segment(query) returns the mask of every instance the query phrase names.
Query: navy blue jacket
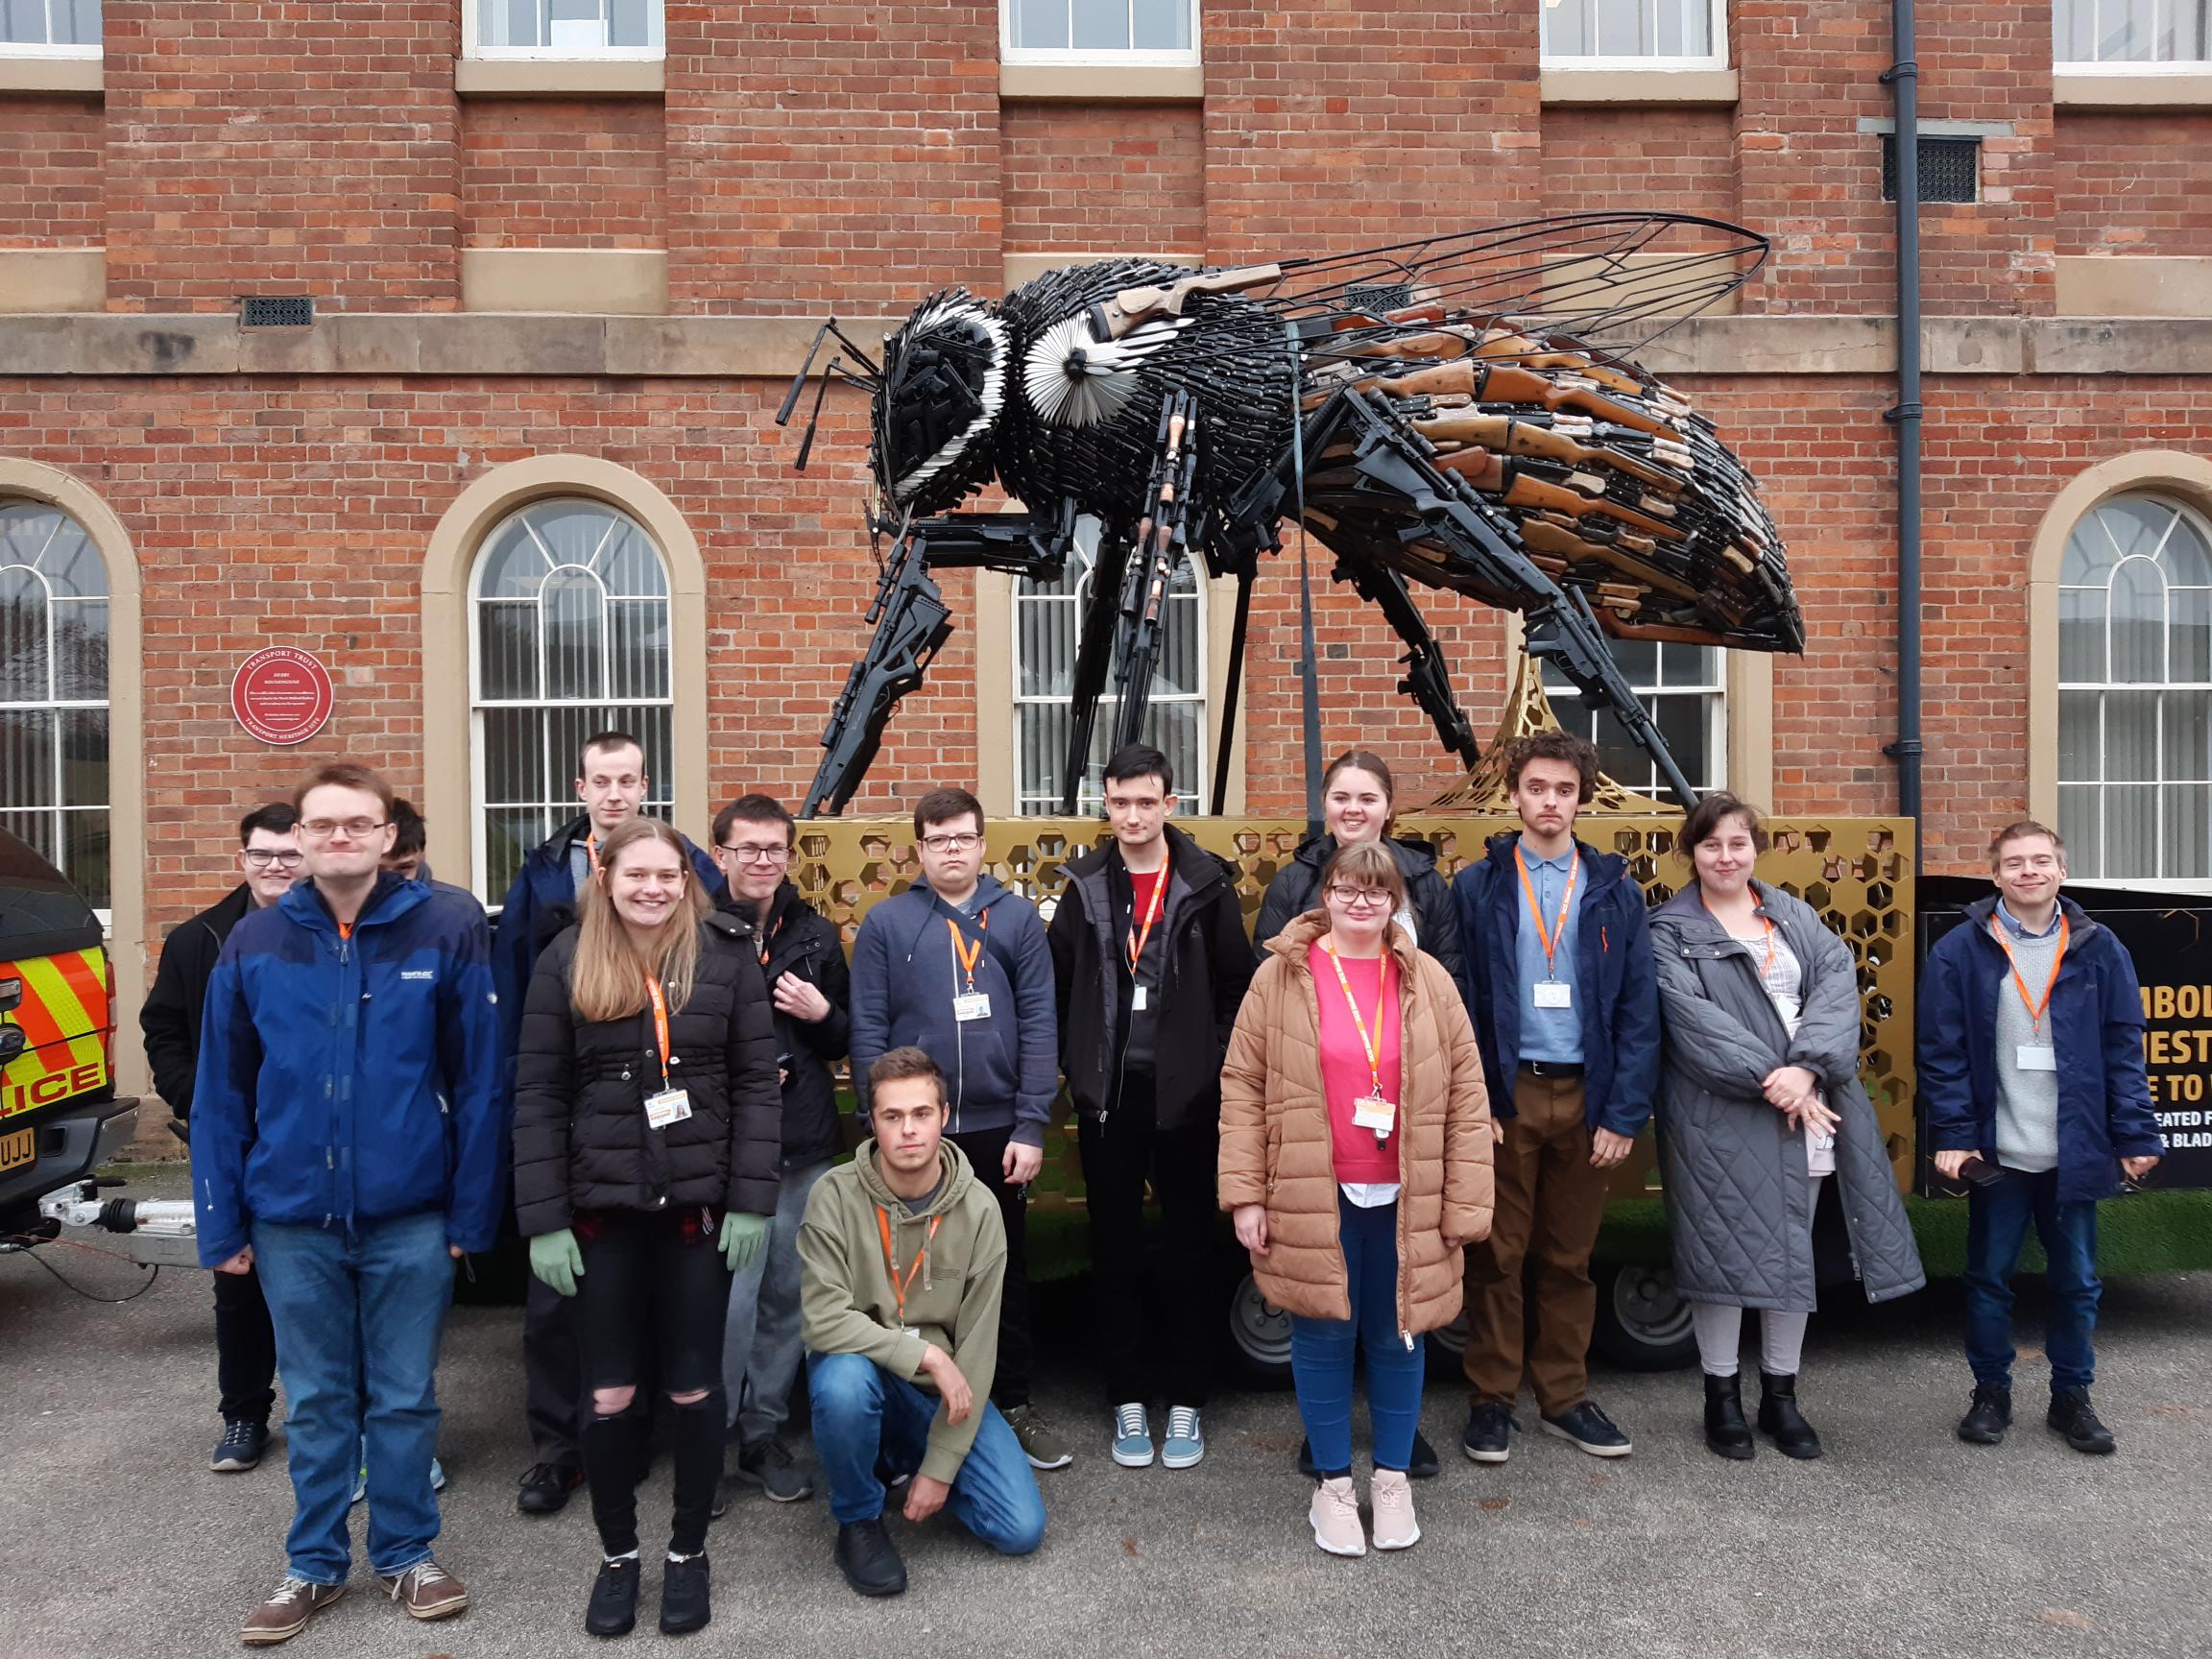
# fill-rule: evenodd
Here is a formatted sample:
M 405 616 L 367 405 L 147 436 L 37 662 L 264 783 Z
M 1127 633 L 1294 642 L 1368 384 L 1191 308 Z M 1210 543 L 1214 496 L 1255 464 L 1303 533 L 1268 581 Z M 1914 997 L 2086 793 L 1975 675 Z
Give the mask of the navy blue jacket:
M 1627 874 L 1625 860 L 1576 841 L 1581 862 L 1576 907 L 1576 1001 L 1585 1059 L 1585 1107 L 1588 1125 L 1633 1138 L 1651 1117 L 1661 1046 L 1661 1024 L 1644 894 Z M 1455 880 L 1462 963 L 1460 984 L 1479 1039 L 1494 1117 L 1515 1117 L 1512 1084 L 1520 1066 L 1521 1013 L 1515 941 L 1525 901 L 1513 856 L 1518 831 L 1491 837 L 1484 858 L 1462 869 Z
M 504 900 L 493 935 L 492 964 L 499 1000 L 503 1086 L 509 1088 L 526 994 L 539 956 L 552 940 L 577 922 L 576 888 L 571 866 L 571 848 L 590 831 L 589 816 L 581 814 L 530 853 L 514 878 Z M 712 857 L 685 839 L 685 846 L 710 901 L 720 906 L 727 902 L 727 885 Z
M 2047 1015 L 2056 1053 L 2058 1093 L 2056 1181 L 2059 1202 L 2097 1200 L 2117 1191 L 2122 1158 L 2163 1155 L 2165 1148 L 2150 1095 L 2143 1046 L 2144 1022 L 2139 984 L 2130 957 L 2117 936 L 2061 896 L 2069 938 Z M 1998 1094 L 1996 1041 L 1997 998 L 2014 994 L 2008 957 L 1990 933 L 1995 896 L 1969 906 L 1965 922 L 1947 932 L 1929 952 L 1921 980 L 1918 1009 L 1917 1086 L 1934 1151 L 1965 1150 L 1993 1154 Z
M 866 1076 L 869 1066 L 890 1048 L 911 1045 L 927 1051 L 945 1072 L 951 1109 L 948 1133 L 968 1133 L 1013 1125 L 1012 1141 L 1042 1148 L 1058 1085 L 1055 978 L 1046 929 L 1034 906 L 987 874 L 981 877 L 972 914 L 965 916 L 938 898 L 921 877 L 905 891 L 871 907 L 855 937 L 852 962 L 851 1065 L 863 1115 L 867 1108 Z M 965 942 L 983 941 L 974 973 L 975 989 L 992 999 L 988 1020 L 955 1022 L 952 998 L 967 987 L 956 966 L 947 919 L 955 922 Z
M 493 1243 L 506 1182 L 508 1131 L 497 1086 L 498 1028 L 485 920 L 475 903 L 388 873 L 379 878 L 347 940 L 312 881 L 238 921 L 226 940 L 209 984 L 195 1083 L 191 1154 L 200 1260 L 212 1268 L 247 1245 L 252 1221 L 330 1226 L 443 1211 L 449 1243 L 476 1252 Z

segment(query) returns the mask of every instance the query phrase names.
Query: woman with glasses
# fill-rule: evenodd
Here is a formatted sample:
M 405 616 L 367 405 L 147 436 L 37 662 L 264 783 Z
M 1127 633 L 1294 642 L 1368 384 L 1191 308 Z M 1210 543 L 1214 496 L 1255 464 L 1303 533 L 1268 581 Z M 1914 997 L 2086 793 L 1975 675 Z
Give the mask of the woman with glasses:
M 1721 1458 L 1750 1459 L 1756 1443 L 1742 1407 L 1739 1375 L 1743 1310 L 1761 1310 L 1762 1398 L 1756 1424 L 1789 1458 L 1817 1458 L 1823 1446 L 1795 1403 L 1801 1349 L 1823 1268 L 1815 1244 L 1815 1215 L 1824 1204 L 1837 1210 L 1851 1261 L 1834 1263 L 1834 1280 L 1855 1274 L 1871 1302 L 1905 1295 L 1925 1282 L 1882 1128 L 1859 1080 L 1862 1010 L 1856 966 L 1848 949 L 1806 903 L 1753 876 L 1768 839 L 1757 812 L 1731 794 L 1710 793 L 1688 815 L 1677 845 L 1695 878 L 1651 916 L 1651 937 L 1666 1033 L 1657 1121 L 1677 1289 L 1690 1301 L 1704 1376 L 1706 1443 Z
M 590 1407 L 582 1454 L 604 1558 L 587 1608 L 586 1630 L 611 1637 L 633 1627 L 640 1571 L 635 1491 L 645 1471 L 652 1415 L 635 1396 L 648 1371 L 666 1395 L 675 1515 L 662 1575 L 661 1628 L 671 1635 L 703 1627 L 709 1617 L 706 1531 L 722 1472 L 725 1415 L 720 1368 L 731 1276 L 758 1253 L 778 1198 L 780 1108 L 770 1005 L 745 924 L 710 907 L 682 838 L 662 822 L 633 816 L 601 839 L 596 868 L 581 895 L 580 925 L 562 933 L 540 957 L 523 1010 L 516 1071 L 515 1183 L 519 1229 L 529 1238 L 532 1272 L 562 1296 L 575 1296 L 575 1328 Z
M 1394 919 L 1407 897 L 1399 862 L 1372 840 L 1338 849 L 1321 872 L 1322 907 L 1299 916 L 1271 942 L 1236 1023 L 1223 1071 L 1218 1203 L 1232 1214 L 1262 1294 L 1292 1316 L 1292 1375 L 1318 1479 L 1308 1517 L 1319 1548 L 1335 1555 L 1364 1555 L 1367 1547 L 1352 1476 L 1351 1419 L 1355 1351 L 1365 1356 L 1373 1447 L 1374 1547 L 1407 1549 L 1419 1539 L 1407 1478 L 1423 1386 L 1421 1334 L 1451 1322 L 1462 1305 L 1462 1246 L 1487 1237 L 1492 1213 L 1492 1148 L 1487 1099 L 1475 1037 L 1452 974 L 1410 942 Z
M 1395 920 L 1410 943 L 1437 959 L 1456 977 L 1460 968 L 1458 919 L 1447 883 L 1436 868 L 1436 853 L 1424 841 L 1392 837 L 1389 832 L 1394 824 L 1394 782 L 1385 762 L 1372 752 L 1354 748 L 1337 757 L 1325 772 L 1322 802 L 1326 833 L 1306 842 L 1269 882 L 1253 934 L 1263 959 L 1266 947 L 1292 920 L 1318 905 L 1322 869 L 1340 847 L 1365 843 L 1383 847 L 1397 863 L 1405 891 Z

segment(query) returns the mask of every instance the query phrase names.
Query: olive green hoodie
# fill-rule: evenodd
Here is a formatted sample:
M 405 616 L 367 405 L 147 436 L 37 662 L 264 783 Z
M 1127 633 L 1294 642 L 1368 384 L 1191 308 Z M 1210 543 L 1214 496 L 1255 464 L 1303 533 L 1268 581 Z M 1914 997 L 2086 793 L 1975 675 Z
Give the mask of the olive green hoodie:
M 917 1214 L 884 1186 L 877 1165 L 877 1142 L 864 1142 L 851 1164 L 834 1168 L 814 1185 L 800 1233 L 805 1342 L 811 1353 L 861 1355 L 894 1375 L 934 1392 L 920 1367 L 928 1345 L 949 1353 L 974 1394 L 973 1407 L 961 1424 L 950 1424 L 941 1405 L 929 1430 L 921 1474 L 949 1483 L 956 1478 L 976 1434 L 994 1378 L 1006 1242 L 998 1202 L 975 1179 L 964 1154 L 950 1140 L 939 1144 L 940 1180 L 933 1199 Z M 903 1325 L 882 1238 L 887 1224 L 901 1279 L 913 1275 L 904 1294 Z

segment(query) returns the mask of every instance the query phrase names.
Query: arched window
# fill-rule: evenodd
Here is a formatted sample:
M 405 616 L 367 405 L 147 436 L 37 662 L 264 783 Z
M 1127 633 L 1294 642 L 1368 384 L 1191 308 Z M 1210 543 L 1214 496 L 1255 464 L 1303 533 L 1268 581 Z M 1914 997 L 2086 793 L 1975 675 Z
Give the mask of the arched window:
M 2212 875 L 2212 531 L 2200 516 L 2176 499 L 2153 493 L 2128 493 L 2105 499 L 2076 524 L 2063 551 L 2059 577 L 2058 817 L 2072 877 L 2116 880 L 2198 882 Z
M 661 553 L 644 528 L 623 512 L 596 499 L 571 496 L 536 501 L 500 520 L 481 545 L 470 582 L 473 795 L 481 833 L 475 837 L 477 893 L 497 904 L 530 849 L 581 811 L 572 786 L 580 744 L 593 733 L 612 728 L 632 732 L 642 742 L 651 788 L 646 807 L 665 817 L 672 801 L 670 617 L 669 578 Z
M 1015 723 L 1015 811 L 1021 815 L 1057 815 L 1070 726 L 1074 666 L 1096 551 L 1096 521 L 1084 518 L 1060 582 L 1019 582 L 1014 600 Z M 1208 798 L 1205 589 L 1187 561 L 1178 566 L 1166 603 L 1162 648 L 1155 668 L 1142 735 L 1168 757 L 1179 796 L 1194 806 Z M 1102 808 L 1102 768 L 1110 753 L 1117 702 L 1111 668 L 1096 717 L 1091 753 L 1077 799 L 1077 813 L 1090 814 Z
M 0 823 L 54 863 L 97 909 L 109 908 L 108 583 L 100 551 L 78 520 L 48 502 L 0 499 Z

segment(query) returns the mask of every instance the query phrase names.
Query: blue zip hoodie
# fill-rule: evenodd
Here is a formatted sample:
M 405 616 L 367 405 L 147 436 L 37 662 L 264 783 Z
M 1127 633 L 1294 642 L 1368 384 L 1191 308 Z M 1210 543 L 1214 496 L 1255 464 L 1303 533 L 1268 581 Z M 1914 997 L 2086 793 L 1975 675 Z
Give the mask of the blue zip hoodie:
M 488 1250 L 494 1240 L 504 1192 L 508 1134 L 497 1088 L 499 1033 L 486 924 L 474 902 L 387 874 L 378 878 L 348 940 L 313 882 L 301 882 L 275 904 L 244 917 L 228 934 L 209 983 L 194 1093 L 192 1165 L 201 1262 L 215 1267 L 248 1244 L 252 1221 L 343 1227 L 431 1211 L 445 1212 L 448 1242 L 469 1251 Z
M 2058 1076 L 2057 1198 L 2062 1203 L 2108 1198 L 2119 1189 L 2121 1158 L 2163 1155 L 2165 1146 L 2149 1091 L 2143 1043 L 2144 1022 L 2138 979 L 2129 954 L 2114 934 L 2063 896 L 2058 900 L 2068 924 L 2068 947 L 2047 1008 Z M 1998 1092 L 1995 1013 L 2000 997 L 2014 995 L 2010 962 L 1990 932 L 1995 896 L 1969 905 L 1964 923 L 1952 928 L 1929 950 L 1922 974 L 1918 1006 L 1917 1088 L 1934 1150 L 1994 1151 Z
M 1625 860 L 1576 841 L 1583 871 L 1575 911 L 1576 998 L 1585 1059 L 1585 1107 L 1587 1125 L 1634 1138 L 1651 1118 L 1660 1055 L 1661 1022 L 1644 893 L 1628 876 Z M 1452 888 L 1458 910 L 1462 991 L 1477 1033 L 1495 1117 L 1514 1117 L 1512 1085 L 1520 1065 L 1521 1015 L 1516 941 L 1525 901 L 1513 856 L 1518 831 L 1491 837 L 1485 857 L 1461 869 Z
M 970 913 L 964 915 L 932 893 L 925 878 L 869 909 L 855 938 L 852 960 L 851 1065 L 864 1117 L 867 1109 L 866 1073 L 875 1059 L 891 1048 L 911 1045 L 926 1050 L 946 1073 L 950 1108 L 948 1133 L 969 1133 L 1012 1125 L 1013 1142 L 1042 1148 L 1058 1085 L 1055 979 L 1046 929 L 1034 906 L 987 874 L 982 876 Z M 974 972 L 974 989 L 992 999 L 988 1020 L 955 1021 L 952 998 L 967 991 L 966 976 L 957 968 L 949 920 L 967 947 L 982 942 Z

